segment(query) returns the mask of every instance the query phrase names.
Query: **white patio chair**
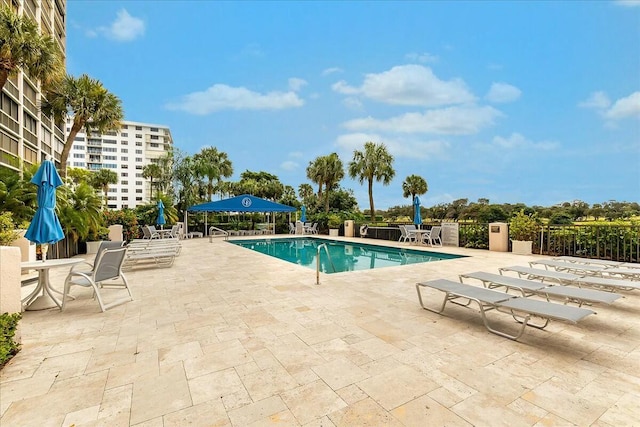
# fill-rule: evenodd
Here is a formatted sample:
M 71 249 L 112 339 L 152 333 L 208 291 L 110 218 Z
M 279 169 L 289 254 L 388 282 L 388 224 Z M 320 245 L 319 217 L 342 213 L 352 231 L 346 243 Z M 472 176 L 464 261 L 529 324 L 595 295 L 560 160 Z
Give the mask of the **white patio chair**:
M 429 233 L 424 235 L 424 239 L 425 243 L 429 243 L 429 245 L 434 246 L 434 242 L 437 242 L 436 246 L 442 246 L 441 233 L 442 226 L 433 226 Z
M 70 290 L 71 286 L 75 285 L 93 288 L 94 297 L 98 300 L 100 307 L 103 312 L 110 308 L 133 300 L 133 298 L 125 276 L 122 272 L 122 265 L 124 261 L 127 248 L 123 247 L 119 248 L 106 249 L 97 255 L 97 259 L 91 271 L 77 271 L 71 270 L 65 279 L 63 297 L 61 311 L 65 308 L 66 300 Z M 128 297 L 122 298 L 108 304 L 103 303 L 101 292 L 105 287 L 114 287 L 127 289 Z M 122 283 L 117 283 L 109 282 L 116 279 L 121 279 Z

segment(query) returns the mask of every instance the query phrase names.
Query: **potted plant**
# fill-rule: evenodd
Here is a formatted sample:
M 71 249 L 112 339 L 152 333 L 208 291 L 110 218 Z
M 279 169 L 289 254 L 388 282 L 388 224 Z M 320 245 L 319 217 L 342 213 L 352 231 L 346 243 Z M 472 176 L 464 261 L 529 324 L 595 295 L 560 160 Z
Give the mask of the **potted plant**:
M 339 228 L 342 223 L 342 219 L 339 215 L 335 214 L 330 214 L 327 218 L 327 223 L 329 230 L 329 235 L 332 236 L 338 236 L 339 234 Z
M 522 209 L 509 221 L 509 233 L 512 243 L 512 250 L 513 254 L 532 255 L 532 244 L 540 230 L 540 224 L 536 216 L 526 215 Z
M 92 254 L 97 253 L 100 245 L 103 241 L 109 240 L 109 232 L 108 228 L 101 226 L 95 230 L 91 230 L 87 238 L 87 254 Z

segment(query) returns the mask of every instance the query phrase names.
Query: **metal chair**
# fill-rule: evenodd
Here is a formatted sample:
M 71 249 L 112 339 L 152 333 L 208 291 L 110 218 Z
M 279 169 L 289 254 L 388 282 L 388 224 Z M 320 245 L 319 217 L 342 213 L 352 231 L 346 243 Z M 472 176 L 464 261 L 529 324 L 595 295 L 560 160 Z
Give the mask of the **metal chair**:
M 133 300 L 133 298 L 125 276 L 122 272 L 122 265 L 124 261 L 127 248 L 123 247 L 119 248 L 105 249 L 96 256 L 96 261 L 91 271 L 85 271 L 71 270 L 65 280 L 61 311 L 64 310 L 67 296 L 69 295 L 70 287 L 74 285 L 93 288 L 94 296 L 98 301 L 100 307 L 103 312 L 110 308 Z M 129 297 L 122 298 L 108 304 L 104 303 L 100 291 L 106 287 L 110 287 L 125 288 Z M 104 283 L 115 279 L 121 279 L 122 283 Z

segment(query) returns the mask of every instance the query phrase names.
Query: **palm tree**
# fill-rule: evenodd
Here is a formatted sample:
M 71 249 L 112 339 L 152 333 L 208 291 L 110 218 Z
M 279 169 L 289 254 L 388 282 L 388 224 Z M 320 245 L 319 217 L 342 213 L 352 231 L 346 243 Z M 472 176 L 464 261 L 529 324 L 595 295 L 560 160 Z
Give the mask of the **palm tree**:
M 194 155 L 194 160 L 197 165 L 196 167 L 200 176 L 208 178 L 207 190 L 208 200 L 211 200 L 214 192 L 222 177 L 229 178 L 233 173 L 233 169 L 232 164 L 228 157 L 227 153 L 218 151 L 216 147 L 204 147 L 200 152 Z M 217 185 L 214 187 L 214 179 Z
M 108 169 L 103 168 L 93 173 L 93 176 L 91 178 L 91 184 L 94 188 L 102 190 L 104 194 L 104 205 L 106 209 L 108 202 L 108 198 L 109 184 L 118 184 L 118 177 L 117 173 Z
M 119 130 L 124 116 L 121 100 L 105 88 L 100 81 L 83 74 L 78 78 L 68 75 L 54 88 L 49 91 L 41 106 L 42 112 L 48 116 L 53 115 L 57 122 L 63 121 L 69 114 L 75 118 L 64 145 L 60 160 L 60 166 L 59 170 L 62 176 L 66 176 L 67 159 L 75 137 L 80 130 L 84 128 L 88 136 L 94 130 L 102 134 L 108 131 Z
M 318 184 L 318 198 L 321 199 L 322 197 L 322 187 L 323 183 L 322 176 L 322 172 L 324 168 L 324 156 L 319 156 L 314 161 L 310 162 L 306 170 L 307 178 L 314 183 Z
M 52 82 L 60 79 L 65 71 L 61 52 L 55 40 L 47 35 L 40 34 L 37 23 L 27 16 L 19 16 L 10 6 L 2 5 L 0 9 L 0 89 L 4 87 L 8 78 L 18 72 L 20 68 L 24 69 L 30 78 L 38 80 L 45 86 L 49 86 Z
M 412 202 L 414 201 L 416 195 L 420 195 L 425 194 L 428 190 L 428 186 L 426 180 L 420 176 L 416 175 L 409 175 L 402 184 L 403 193 L 403 197 L 407 197 L 411 196 Z M 415 203 L 413 206 L 414 211 L 413 213 L 415 218 Z
M 144 166 L 142 170 L 142 176 L 146 179 L 150 179 L 150 195 L 149 200 L 153 200 L 153 192 L 154 178 L 159 178 L 162 172 L 159 164 L 151 163 Z
M 368 184 L 368 190 L 370 205 L 370 210 L 371 220 L 375 221 L 375 214 L 373 194 L 373 181 L 382 182 L 384 186 L 389 184 L 395 175 L 395 171 L 393 165 L 394 158 L 387 150 L 386 146 L 382 143 L 366 142 L 364 145 L 364 152 L 358 150 L 354 150 L 353 159 L 348 165 L 350 178 L 358 179 L 361 184 L 366 180 Z
M 330 192 L 340 181 L 344 176 L 344 171 L 343 164 L 336 152 L 329 155 L 324 157 L 323 164 L 324 168 L 322 172 L 322 181 L 325 187 L 325 212 L 329 213 L 329 200 Z
M 309 199 L 314 193 L 313 189 L 311 185 L 306 183 L 304 183 L 299 185 L 298 190 L 298 196 L 302 199 L 303 203 L 303 204 L 307 204 Z

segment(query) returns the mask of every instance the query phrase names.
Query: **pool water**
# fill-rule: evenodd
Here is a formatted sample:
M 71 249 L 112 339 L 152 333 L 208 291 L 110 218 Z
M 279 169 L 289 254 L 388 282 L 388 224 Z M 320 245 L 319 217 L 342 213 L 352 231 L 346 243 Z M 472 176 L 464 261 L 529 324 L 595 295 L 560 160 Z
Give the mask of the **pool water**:
M 375 245 L 302 237 L 296 238 L 260 239 L 228 241 L 228 242 L 267 255 L 286 261 L 304 266 L 315 270 L 318 246 L 325 243 L 329 253 L 329 257 L 324 249 L 320 249 L 320 271 L 324 273 L 335 273 L 405 265 L 460 258 L 464 256 L 425 251 L 387 247 Z

